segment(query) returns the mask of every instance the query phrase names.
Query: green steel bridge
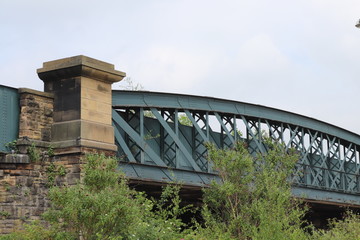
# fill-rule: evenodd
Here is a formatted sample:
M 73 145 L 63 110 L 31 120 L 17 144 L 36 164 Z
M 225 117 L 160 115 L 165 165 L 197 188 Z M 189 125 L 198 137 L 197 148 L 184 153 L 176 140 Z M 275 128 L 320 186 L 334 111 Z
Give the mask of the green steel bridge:
M 360 144 L 360 135 L 321 121 L 312 118 L 273 108 L 247 103 L 214 98 L 188 95 L 139 91 L 121 91 L 113 90 L 112 95 L 112 116 L 115 133 L 115 141 L 118 146 L 118 156 L 122 159 L 119 165 L 130 179 L 136 182 L 160 185 L 170 181 L 178 181 L 188 187 L 200 188 L 209 184 L 211 180 L 217 179 L 216 173 L 206 158 L 207 151 L 204 143 L 211 142 L 220 148 L 231 147 L 238 140 L 246 141 L 252 154 L 267 152 L 263 142 L 263 134 L 273 139 L 281 142 L 288 148 L 295 148 L 300 156 L 293 181 L 293 196 L 304 198 L 311 202 L 325 202 L 337 205 L 349 205 L 360 206 L 360 162 L 359 158 Z M 19 105 L 17 89 L 0 86 L 0 151 L 5 151 L 4 144 L 18 138 Z M 188 124 L 183 124 L 179 119 L 186 117 Z
M 185 185 L 192 186 L 206 186 L 211 180 L 216 179 L 216 173 L 206 158 L 207 151 L 205 146 L 205 142 L 213 142 L 218 148 L 231 147 L 237 141 L 242 140 L 247 142 L 251 153 L 265 153 L 266 149 L 262 139 L 264 134 L 269 137 L 284 144 L 288 148 L 295 148 L 300 156 L 295 170 L 296 174 L 293 180 L 293 195 L 307 200 L 320 203 L 324 202 L 342 205 L 343 204 L 360 205 L 360 164 L 359 160 L 360 142 L 360 135 L 321 121 L 312 118 L 289 112 L 264 106 L 209 97 L 141 91 L 114 91 L 112 100 L 113 110 L 112 116 L 118 150 L 118 156 L 124 160 L 119 165 L 131 179 L 148 182 L 157 182 L 178 181 Z M 179 118 L 187 117 L 189 124 L 181 124 Z

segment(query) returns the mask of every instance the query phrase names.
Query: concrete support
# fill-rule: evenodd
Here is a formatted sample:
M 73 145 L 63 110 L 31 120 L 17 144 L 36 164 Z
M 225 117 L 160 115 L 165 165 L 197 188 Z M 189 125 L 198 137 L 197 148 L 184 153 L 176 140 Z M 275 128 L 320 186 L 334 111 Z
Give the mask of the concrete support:
M 43 63 L 43 68 L 37 70 L 38 76 L 45 82 L 44 91 L 54 95 L 54 110 L 53 117 L 54 123 L 52 127 L 52 141 L 55 147 L 59 148 L 80 147 L 86 147 L 104 150 L 117 151 L 116 146 L 114 143 L 114 133 L 112 124 L 112 94 L 111 87 L 112 83 L 120 81 L 125 77 L 125 73 L 115 70 L 114 65 L 81 55 Z

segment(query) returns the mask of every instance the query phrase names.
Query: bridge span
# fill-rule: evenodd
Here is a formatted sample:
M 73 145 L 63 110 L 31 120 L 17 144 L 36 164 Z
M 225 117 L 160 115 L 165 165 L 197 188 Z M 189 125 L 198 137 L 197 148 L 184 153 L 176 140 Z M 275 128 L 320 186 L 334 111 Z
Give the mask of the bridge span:
M 300 157 L 296 167 L 293 182 L 293 194 L 312 202 L 345 205 L 360 205 L 360 177 L 359 173 L 360 165 L 359 159 L 360 139 L 359 135 L 336 126 L 312 118 L 278 109 L 242 102 L 199 96 L 141 91 L 122 91 L 114 90 L 112 100 L 113 111 L 112 116 L 116 143 L 118 147 L 118 156 L 124 160 L 119 165 L 131 179 L 139 182 L 158 183 L 173 181 L 178 181 L 187 186 L 199 187 L 206 186 L 211 180 L 216 179 L 216 173 L 206 158 L 207 151 L 204 143 L 211 142 L 220 148 L 231 147 L 237 140 L 246 141 L 252 154 L 266 152 L 263 141 L 264 135 L 282 143 L 288 148 L 293 148 L 297 150 Z

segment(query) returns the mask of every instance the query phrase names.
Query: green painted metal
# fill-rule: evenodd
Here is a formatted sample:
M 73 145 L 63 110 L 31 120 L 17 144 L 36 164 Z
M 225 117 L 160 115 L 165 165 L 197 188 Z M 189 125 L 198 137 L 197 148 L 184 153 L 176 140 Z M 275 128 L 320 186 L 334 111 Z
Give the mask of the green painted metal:
M 123 156 L 127 171 L 133 178 L 160 181 L 180 181 L 185 184 L 208 185 L 211 179 L 216 179 L 216 174 L 207 160 L 205 143 L 209 141 L 222 148 L 232 147 L 236 140 L 247 141 L 251 154 L 266 153 L 266 146 L 263 142 L 263 134 L 282 143 L 288 148 L 293 148 L 298 151 L 300 158 L 295 168 L 294 183 L 294 195 L 311 198 L 318 201 L 339 201 L 345 203 L 354 203 L 360 205 L 360 136 L 344 129 L 318 120 L 289 112 L 252 104 L 212 98 L 176 94 L 130 91 L 113 91 L 113 121 L 116 131 L 116 142 L 119 146 L 119 156 Z M 179 114 L 186 114 L 193 126 L 185 126 L 178 122 Z M 237 134 L 240 129 L 244 132 L 242 138 Z
M 307 197 L 306 198 L 313 201 L 326 202 L 330 202 L 338 204 L 355 205 L 359 205 L 359 197 L 358 195 L 343 193 L 336 192 L 322 189 L 317 189 L 305 187 L 293 186 L 292 189 L 292 195 L 301 198 Z
M 18 138 L 19 116 L 19 95 L 17 89 L 0 85 L 0 151 L 6 151 L 5 144 L 17 139 Z
M 331 124 L 298 114 L 264 106 L 247 103 L 208 97 L 202 97 L 190 95 L 173 94 L 141 91 L 121 91 L 118 90 L 114 91 L 112 100 L 114 108 L 121 107 L 159 107 L 165 109 L 183 109 L 200 111 L 205 112 L 210 112 L 214 111 L 219 112 L 258 118 L 276 122 L 282 122 L 296 126 L 299 126 L 317 131 L 323 132 L 360 145 L 360 136 L 357 134 Z

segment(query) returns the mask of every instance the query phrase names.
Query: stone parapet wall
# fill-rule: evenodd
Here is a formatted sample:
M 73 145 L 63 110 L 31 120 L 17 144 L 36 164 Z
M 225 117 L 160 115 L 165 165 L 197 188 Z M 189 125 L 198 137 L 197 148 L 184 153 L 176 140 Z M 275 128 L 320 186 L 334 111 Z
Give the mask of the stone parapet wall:
M 0 164 L 0 168 L 3 170 L 0 179 L 0 227 L 1 225 L 0 232 L 2 234 L 10 233 L 27 221 L 32 220 L 39 219 L 40 214 L 43 213 L 48 204 L 48 200 L 46 199 L 47 193 L 47 188 L 45 188 L 45 179 L 42 177 L 45 172 L 45 167 L 38 164 Z
M 19 138 L 26 138 L 36 140 L 47 141 L 51 141 L 51 127 L 53 123 L 53 117 L 54 99 L 53 94 L 47 93 L 25 88 L 19 88 L 20 102 L 20 108 L 19 131 Z
M 50 157 L 40 154 L 40 158 L 34 162 L 29 161 L 28 163 L 9 162 L 9 156 L 5 163 L 5 156 L 0 158 L 0 234 L 5 234 L 10 233 L 21 227 L 25 223 L 34 220 L 40 219 L 41 214 L 49 208 L 50 204 L 47 195 L 51 186 L 64 186 L 76 184 L 80 178 L 80 172 L 81 154 L 74 155 L 54 156 Z
M 81 178 L 81 170 L 84 163 L 84 156 L 88 153 L 101 153 L 110 156 L 114 155 L 114 151 L 98 151 L 92 148 L 81 148 L 76 151 L 72 151 L 72 149 L 55 149 L 55 156 L 49 156 L 50 149 L 35 147 L 32 143 L 27 147 L 33 149 L 30 151 L 37 151 L 38 159 L 33 159 L 33 154 L 9 154 L 0 156 L 0 234 L 7 234 L 21 228 L 23 224 L 35 220 L 41 219 L 41 215 L 50 207 L 50 202 L 48 198 L 48 192 L 51 187 L 55 186 L 59 187 L 75 185 Z

